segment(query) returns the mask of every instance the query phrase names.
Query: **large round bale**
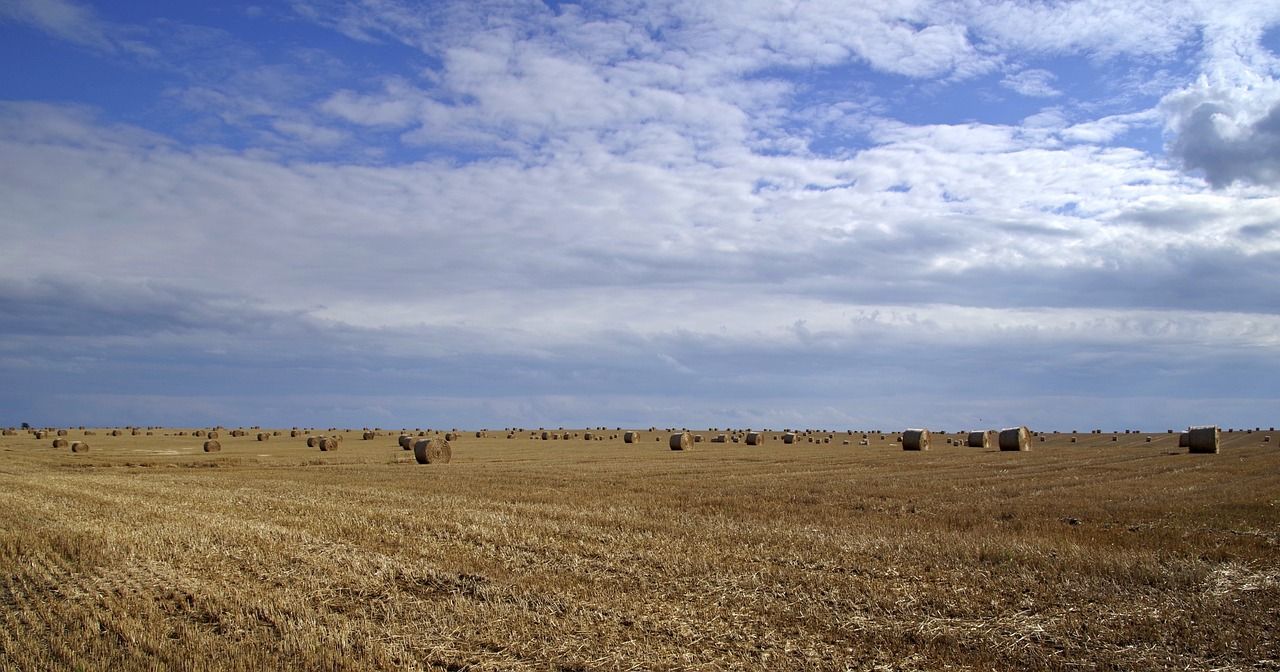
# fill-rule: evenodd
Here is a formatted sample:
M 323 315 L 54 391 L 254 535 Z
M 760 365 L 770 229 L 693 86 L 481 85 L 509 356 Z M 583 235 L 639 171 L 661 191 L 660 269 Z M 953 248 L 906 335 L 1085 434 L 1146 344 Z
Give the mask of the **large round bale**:
M 52 443 L 52 448 L 64 448 L 69 446 L 68 441 L 64 438 L 55 438 Z
M 448 463 L 451 459 L 451 447 L 448 441 L 434 438 L 417 440 L 413 447 L 415 461 L 419 464 L 425 464 Z
M 316 443 L 316 445 L 322 452 L 337 451 L 339 443 L 337 439 L 332 437 L 320 437 Z
M 1193 426 L 1188 429 L 1188 448 L 1190 453 L 1198 453 L 1207 454 L 1220 452 L 1220 428 L 1214 424 L 1205 426 Z
M 88 442 L 78 441 L 73 441 L 70 445 L 71 452 L 75 453 L 88 452 L 90 448 Z
M 209 439 L 204 442 L 203 447 L 203 452 L 218 452 L 222 449 L 219 441 L 215 439 Z
M 263 432 L 259 432 L 256 436 L 256 441 L 263 442 L 268 441 L 271 437 L 270 433 Z
M 209 430 L 205 436 L 209 439 L 219 439 L 220 437 L 219 432 L 213 430 Z
M 931 436 L 929 430 L 921 428 L 919 429 L 908 429 L 904 431 L 901 437 L 902 447 L 903 451 L 924 451 L 930 449 Z
M 968 433 L 966 443 L 967 447 L 989 448 L 990 443 L 990 434 L 986 431 L 974 431 Z
M 365 431 L 362 435 L 362 440 L 373 440 L 376 436 L 376 432 L 370 431 Z
M 317 447 L 319 441 L 322 437 L 315 436 L 311 436 L 307 438 L 306 443 L 308 447 Z
M 639 432 L 635 431 L 626 431 L 623 436 L 624 442 L 625 443 L 629 444 L 638 442 L 640 437 Z
M 404 450 L 411 450 L 415 438 L 408 434 L 401 434 L 398 439 L 398 445 Z
M 1028 429 L 1024 426 L 1002 429 L 998 436 L 998 446 L 1001 451 L 1026 451 L 1030 450 L 1030 437 Z
M 787 432 L 782 435 L 782 439 L 783 443 L 789 445 L 794 444 L 797 437 L 796 433 Z
M 669 439 L 669 445 L 671 450 L 676 451 L 688 450 L 692 442 L 690 434 L 687 432 L 680 432 L 678 433 L 673 433 Z
M 764 434 L 760 432 L 748 432 L 745 437 L 745 444 L 751 446 L 761 446 L 764 444 L 765 438 Z

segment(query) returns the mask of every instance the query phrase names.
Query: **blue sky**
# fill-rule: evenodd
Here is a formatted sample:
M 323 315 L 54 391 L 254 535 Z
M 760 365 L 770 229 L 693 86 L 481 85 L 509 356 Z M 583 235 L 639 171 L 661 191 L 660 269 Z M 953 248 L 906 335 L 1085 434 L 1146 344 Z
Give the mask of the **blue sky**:
M 293 0 L 279 3 L 90 3 L 73 0 L 0 0 L 0 381 L 0 424 L 215 424 L 398 426 L 786 426 L 956 429 L 1017 424 L 1052 429 L 1275 425 L 1280 409 L 1280 6 L 1273 2 L 700 2 L 624 0 L 596 3 Z

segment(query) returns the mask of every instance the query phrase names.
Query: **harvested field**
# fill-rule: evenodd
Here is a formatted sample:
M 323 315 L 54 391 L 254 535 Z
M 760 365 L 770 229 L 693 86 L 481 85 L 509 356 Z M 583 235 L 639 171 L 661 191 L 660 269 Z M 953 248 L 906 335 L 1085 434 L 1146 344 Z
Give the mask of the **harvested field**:
M 221 453 L 203 453 L 201 439 L 160 428 L 151 436 L 97 436 L 90 453 L 74 454 L 24 434 L 0 437 L 0 669 L 446 669 L 509 670 L 664 669 L 1277 669 L 1280 631 L 1280 449 L 1243 432 L 1221 434 L 1221 454 L 1189 454 L 1174 434 L 1050 435 L 1030 453 L 934 444 L 929 452 L 907 452 L 888 440 L 857 446 L 799 442 L 786 446 L 779 431 L 762 434 L 767 449 L 707 441 L 695 451 L 671 451 L 666 431 L 549 444 L 525 432 L 458 442 L 449 464 L 416 465 L 393 432 L 322 454 L 297 437 L 260 442 L 253 435 L 223 438 Z

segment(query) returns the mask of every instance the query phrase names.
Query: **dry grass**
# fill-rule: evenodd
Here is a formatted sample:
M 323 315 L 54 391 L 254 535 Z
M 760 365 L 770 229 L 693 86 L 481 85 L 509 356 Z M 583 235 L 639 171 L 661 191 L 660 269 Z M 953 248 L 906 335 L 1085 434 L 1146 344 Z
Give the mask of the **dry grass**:
M 436 669 L 533 670 L 638 669 L 1279 669 L 1280 661 L 1280 452 L 1254 435 L 1223 433 L 1220 455 L 1189 455 L 1173 435 L 1119 435 L 1052 436 L 1028 453 L 936 445 L 928 453 L 907 452 L 874 436 L 869 446 L 785 445 L 770 433 L 767 452 L 733 443 L 706 443 L 700 451 L 674 452 L 646 431 L 634 445 L 615 440 L 548 444 L 528 437 L 457 440 L 451 464 L 419 467 L 391 434 L 322 454 L 298 438 L 260 443 L 253 437 L 227 438 L 216 456 L 201 452 L 202 440 L 158 429 L 153 436 L 97 436 L 91 454 L 71 454 L 25 435 L 0 437 L 0 669 Z

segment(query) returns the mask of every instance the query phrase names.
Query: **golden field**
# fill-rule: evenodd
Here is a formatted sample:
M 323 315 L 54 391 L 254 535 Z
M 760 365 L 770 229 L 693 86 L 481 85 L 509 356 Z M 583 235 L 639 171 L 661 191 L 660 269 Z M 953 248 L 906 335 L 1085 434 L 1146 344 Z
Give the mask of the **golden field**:
M 1263 432 L 1224 432 L 1220 455 L 1188 455 L 1175 434 L 1041 435 L 1028 453 L 950 446 L 936 433 L 930 452 L 904 452 L 891 436 L 816 433 L 785 446 L 773 432 L 762 447 L 701 442 L 685 453 L 668 450 L 666 432 L 643 432 L 638 444 L 624 445 L 620 431 L 593 432 L 606 440 L 540 440 L 493 430 L 484 439 L 464 431 L 448 464 L 417 465 L 389 431 L 369 440 L 348 431 L 336 452 L 321 452 L 285 432 L 264 442 L 221 432 L 222 452 L 203 453 L 200 439 L 163 428 L 138 436 L 70 431 L 68 440 L 88 440 L 92 450 L 77 455 L 25 433 L 0 437 L 0 669 L 306 669 L 589 670 L 1280 669 L 1280 446 Z

